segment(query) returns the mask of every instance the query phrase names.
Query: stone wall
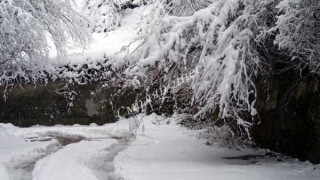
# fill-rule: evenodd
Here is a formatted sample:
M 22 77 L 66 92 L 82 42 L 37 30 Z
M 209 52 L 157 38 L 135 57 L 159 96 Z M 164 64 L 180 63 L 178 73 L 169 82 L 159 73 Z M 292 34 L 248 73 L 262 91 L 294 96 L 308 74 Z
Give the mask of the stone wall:
M 0 122 L 5 123 L 11 123 L 18 126 L 26 127 L 38 124 L 43 125 L 49 125 L 62 124 L 66 125 L 77 124 L 82 124 L 87 125 L 91 123 L 103 124 L 117 121 L 117 114 L 116 109 L 131 105 L 135 100 L 137 92 L 133 90 L 124 93 L 116 88 L 105 87 L 107 88 L 101 88 L 101 84 L 97 83 L 94 83 L 86 85 L 67 85 L 64 83 L 56 82 L 45 85 L 33 85 L 29 84 L 22 87 L 18 86 L 8 87 L 5 94 L 5 88 L 0 86 L 0 94 L 6 96 L 6 98 L 0 98 Z M 125 115 L 126 111 L 121 111 L 122 115 Z
M 320 88 L 319 83 L 319 78 L 311 75 L 302 77 L 300 73 L 293 71 L 288 71 L 280 74 L 275 74 L 262 78 L 257 81 L 258 99 L 256 106 L 259 113 L 259 117 L 252 129 L 252 135 L 256 143 L 260 146 L 271 149 L 276 151 L 285 153 L 292 156 L 297 157 L 301 160 L 310 160 L 311 162 L 318 163 L 320 162 L 320 96 L 319 92 Z

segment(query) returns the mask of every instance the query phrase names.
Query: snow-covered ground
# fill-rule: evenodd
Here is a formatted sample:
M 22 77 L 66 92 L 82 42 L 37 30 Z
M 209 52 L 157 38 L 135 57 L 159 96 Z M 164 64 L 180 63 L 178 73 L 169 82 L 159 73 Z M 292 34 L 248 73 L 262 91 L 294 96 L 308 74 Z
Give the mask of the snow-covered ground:
M 133 137 L 129 131 L 129 127 L 135 119 L 124 119 L 114 124 L 82 126 L 78 125 L 70 126 L 58 126 L 50 127 L 36 126 L 29 128 L 20 128 L 7 124 L 0 124 L 0 180 L 7 180 L 83 180 L 121 179 L 128 180 L 153 180 L 162 179 L 171 180 L 219 179 L 223 180 L 232 179 L 273 179 L 303 179 L 310 180 L 320 178 L 320 166 L 288 158 L 278 158 L 271 156 L 264 156 L 267 150 L 244 149 L 239 151 L 221 147 L 205 145 L 205 139 L 198 138 L 199 131 L 189 130 L 176 124 L 176 118 L 164 118 L 160 116 L 151 115 L 142 117 L 145 131 L 140 131 Z
M 58 179 L 79 180 L 98 180 L 98 177 L 101 177 L 100 172 L 108 166 L 101 160 L 105 160 L 107 162 L 106 158 L 109 152 L 108 149 L 118 141 L 111 139 L 110 140 L 90 141 L 82 141 L 78 143 L 71 144 L 65 147 L 59 151 L 37 162 L 34 170 L 33 171 L 33 179 L 38 180 L 54 180 Z
M 103 126 L 98 126 L 94 124 L 87 126 L 74 125 L 72 126 L 63 126 L 59 125 L 52 127 L 36 126 L 29 128 L 21 128 L 15 127 L 10 124 L 0 124 L 0 180 L 28 180 L 32 179 L 39 180 L 71 180 L 73 179 L 78 180 L 105 179 L 109 176 L 114 176 L 109 174 L 111 167 L 113 171 L 113 165 L 109 166 L 110 162 L 116 154 L 119 147 L 115 146 L 120 144 L 132 135 L 128 130 L 126 121 L 121 121 L 117 123 Z
M 313 179 L 315 180 L 320 178 L 320 166 L 311 165 L 309 162 L 300 162 L 294 159 L 284 159 L 280 161 L 276 158 L 265 156 L 261 156 L 269 151 L 263 150 L 245 149 L 238 151 L 221 147 L 214 147 L 205 145 L 205 140 L 197 138 L 198 133 L 173 124 L 167 125 L 156 125 L 151 122 L 157 122 L 162 117 L 154 116 L 150 116 L 144 118 L 145 126 L 145 132 L 136 137 L 136 141 L 132 142 L 130 146 L 116 157 L 115 164 L 117 173 L 126 179 L 131 180 L 189 180 L 236 180 L 247 180 L 251 179 L 256 180 L 264 180 L 286 179 L 290 180 Z M 161 121 L 168 122 L 168 118 Z

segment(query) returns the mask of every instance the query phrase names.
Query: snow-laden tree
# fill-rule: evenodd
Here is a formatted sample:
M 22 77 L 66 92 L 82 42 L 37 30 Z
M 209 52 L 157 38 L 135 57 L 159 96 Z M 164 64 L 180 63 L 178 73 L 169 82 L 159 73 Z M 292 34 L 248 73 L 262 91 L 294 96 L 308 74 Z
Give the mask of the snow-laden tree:
M 299 69 L 301 68 L 310 67 L 313 72 L 319 73 L 320 71 L 320 6 L 320 1 L 316 0 L 282 0 L 277 6 L 279 13 L 277 20 L 275 30 L 276 28 L 279 32 L 276 37 L 275 42 L 279 47 L 283 51 L 287 51 L 290 55 L 296 64 L 292 66 Z
M 87 23 L 85 18 L 71 8 L 70 0 L 4 0 L 0 2 L 0 37 L 1 41 L 0 46 L 0 61 L 1 75 L 12 76 L 18 76 L 18 74 L 23 74 L 27 71 L 39 71 L 33 68 L 43 60 L 47 59 L 49 51 L 48 39 L 52 39 L 59 56 L 64 55 L 68 46 L 74 44 L 84 47 L 88 43 L 90 36 L 86 27 Z
M 256 96 L 254 81 L 259 74 L 263 72 L 262 63 L 264 59 L 259 54 L 257 50 L 261 43 L 270 33 L 268 22 L 270 11 L 270 7 L 274 6 L 274 1 L 228 0 L 202 0 L 196 1 L 190 0 L 180 1 L 182 0 L 166 1 L 156 0 L 150 14 L 145 17 L 145 26 L 141 30 L 141 38 L 136 41 L 141 43 L 130 57 L 130 67 L 126 72 L 128 77 L 132 79 L 140 79 L 144 82 L 155 83 L 149 78 L 156 76 L 161 83 L 177 91 L 182 86 L 191 88 L 193 96 L 191 104 L 199 107 L 195 117 L 205 116 L 209 113 L 218 111 L 220 118 L 225 119 L 226 123 L 230 120 L 236 120 L 235 124 L 247 131 L 251 124 L 249 119 L 244 119 L 243 114 L 250 114 L 254 117 L 257 113 L 254 107 Z
M 88 42 L 90 38 L 89 32 L 87 28 L 87 21 L 83 16 L 71 9 L 71 5 L 69 0 L 5 0 L 0 2 L 0 37 L 1 41 L 0 46 L 0 85 L 15 84 L 15 81 L 24 82 L 34 82 L 40 79 L 46 79 L 55 68 L 48 69 L 46 62 L 50 48 L 48 42 L 51 38 L 54 44 L 59 56 L 65 55 L 66 49 L 69 45 L 76 45 L 84 47 Z

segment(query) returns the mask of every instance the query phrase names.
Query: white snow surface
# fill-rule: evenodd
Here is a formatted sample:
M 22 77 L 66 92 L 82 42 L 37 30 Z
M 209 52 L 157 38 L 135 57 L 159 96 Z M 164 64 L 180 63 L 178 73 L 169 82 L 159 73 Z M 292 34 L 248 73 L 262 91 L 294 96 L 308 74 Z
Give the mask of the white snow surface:
M 130 137 L 131 133 L 127 130 L 128 125 L 127 121 L 119 121 L 118 123 L 101 126 L 94 124 L 87 126 L 76 125 L 68 126 L 57 125 L 53 127 L 35 126 L 28 128 L 19 128 L 9 124 L 0 124 L 0 180 L 83 180 L 95 180 L 104 175 L 103 169 L 107 168 L 106 164 L 109 157 L 109 148 L 118 143 L 118 139 Z M 66 138 L 75 138 L 82 137 L 82 141 L 67 145 L 64 148 L 55 137 Z
M 135 141 L 126 149 L 116 156 L 115 163 L 116 172 L 127 180 L 221 180 L 279 180 L 300 180 L 304 179 L 313 180 L 318 180 L 320 176 L 320 166 L 313 165 L 308 162 L 300 162 L 294 159 L 290 159 L 280 162 L 270 159 L 265 159 L 254 163 L 243 160 L 225 159 L 224 158 L 246 155 L 262 154 L 261 150 L 247 149 L 240 151 L 220 147 L 214 147 L 205 145 L 205 140 L 197 138 L 197 132 L 189 130 L 178 125 L 171 124 L 167 125 L 156 125 L 152 122 L 168 122 L 173 121 L 154 115 L 144 118 L 145 133 L 137 136 Z
M 37 162 L 34 170 L 33 171 L 33 179 L 36 180 L 94 180 L 98 180 L 95 173 L 95 170 L 98 171 L 101 167 L 96 166 L 96 164 L 104 164 L 99 162 L 103 156 L 109 153 L 107 149 L 113 145 L 118 142 L 115 140 L 103 140 L 101 141 L 82 141 L 78 143 L 71 144 L 67 146 L 59 151 Z M 98 169 L 92 169 L 97 167 Z
M 88 126 L 77 125 L 69 126 L 58 125 L 53 127 L 35 126 L 28 128 L 19 128 L 9 124 L 0 124 L 0 180 L 99 180 L 106 179 L 119 180 L 121 176 L 125 180 L 181 180 L 203 180 L 254 179 L 278 179 L 287 180 L 304 179 L 308 180 L 319 179 L 320 175 L 320 166 L 290 158 L 279 160 L 269 157 L 263 157 L 255 159 L 243 160 L 235 157 L 250 155 L 259 155 L 270 151 L 246 148 L 241 150 L 235 150 L 222 147 L 204 145 L 206 141 L 198 136 L 200 131 L 190 130 L 176 124 L 178 117 L 166 118 L 152 114 L 148 116 L 139 116 L 144 124 L 134 137 L 128 127 L 138 118 L 123 119 L 116 123 L 99 126 L 92 124 Z M 71 138 L 76 137 L 81 137 L 80 141 L 75 141 L 70 144 L 64 145 L 57 137 Z M 120 144 L 121 139 L 131 139 L 124 149 L 115 147 Z

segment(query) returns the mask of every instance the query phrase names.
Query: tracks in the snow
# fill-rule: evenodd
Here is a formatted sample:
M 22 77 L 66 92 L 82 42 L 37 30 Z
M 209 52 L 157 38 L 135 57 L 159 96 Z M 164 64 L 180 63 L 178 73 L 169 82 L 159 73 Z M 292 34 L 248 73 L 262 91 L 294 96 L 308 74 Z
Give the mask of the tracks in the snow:
M 49 141 L 56 140 L 59 142 L 50 148 L 46 149 L 42 154 L 37 157 L 18 163 L 20 165 L 12 166 L 10 171 L 13 173 L 19 173 L 19 178 L 11 178 L 14 180 L 32 180 L 32 174 L 34 170 L 35 166 L 38 162 L 51 156 L 55 156 L 59 154 L 59 152 L 68 147 L 72 144 L 76 144 L 84 140 L 89 142 L 94 141 L 101 141 L 103 144 L 103 140 L 107 140 L 105 138 L 99 139 L 89 139 L 82 136 L 72 135 L 68 135 L 60 133 L 50 133 L 45 136 L 41 137 L 35 137 L 27 139 L 27 141 L 35 142 L 36 141 Z M 89 163 L 88 161 L 88 167 L 99 180 L 122 180 L 122 178 L 117 176 L 114 171 L 114 164 L 113 162 L 116 155 L 123 150 L 124 150 L 130 141 L 130 138 L 114 138 L 119 142 L 114 144 L 107 148 L 103 149 L 103 153 L 98 153 L 96 160 L 91 158 Z M 23 177 L 23 179 L 20 178 Z
M 25 155 L 22 156 L 12 160 L 7 166 L 7 169 L 9 173 L 10 180 L 31 180 L 32 178 L 32 172 L 35 166 L 36 162 L 45 157 L 51 154 L 56 152 L 61 148 L 61 144 L 58 142 L 53 142 L 53 143 L 46 147 L 42 149 L 35 149 L 36 153 Z M 28 141 L 32 141 L 30 142 L 39 141 L 52 141 L 52 139 L 50 138 L 39 138 L 34 137 L 36 138 L 29 138 L 25 140 Z
M 109 154 L 108 159 L 107 163 L 108 161 L 109 167 L 107 171 L 108 175 L 108 180 L 122 180 L 122 178 L 116 175 L 114 169 L 114 165 L 113 161 L 114 161 L 116 155 L 120 152 L 124 150 L 128 145 L 128 143 L 131 141 L 128 139 L 120 139 L 122 140 L 118 140 L 118 144 L 116 144 L 110 147 L 109 150 Z
M 115 174 L 114 167 L 114 162 L 113 162 L 118 153 L 124 150 L 128 145 L 131 139 L 125 138 L 122 139 L 117 139 L 118 143 L 115 144 L 105 149 L 106 152 L 108 152 L 105 156 L 101 157 L 103 163 L 101 164 L 93 164 L 93 167 L 91 168 L 96 176 L 99 180 L 122 180 L 124 179 L 120 177 Z
M 54 139 L 60 142 L 56 144 L 44 150 L 44 151 L 40 156 L 20 164 L 20 165 L 14 167 L 15 170 L 21 173 L 25 173 L 25 174 L 24 178 L 32 180 L 32 172 L 35 166 L 36 162 L 43 158 L 48 156 L 58 151 L 63 147 L 69 145 L 67 144 L 77 143 L 85 139 L 85 138 L 81 136 L 69 135 L 65 135 L 57 133 L 51 133 L 46 135 L 49 135 L 45 137 L 38 137 L 28 138 L 27 140 L 32 142 L 39 141 L 43 142 L 44 141 L 50 141 Z

